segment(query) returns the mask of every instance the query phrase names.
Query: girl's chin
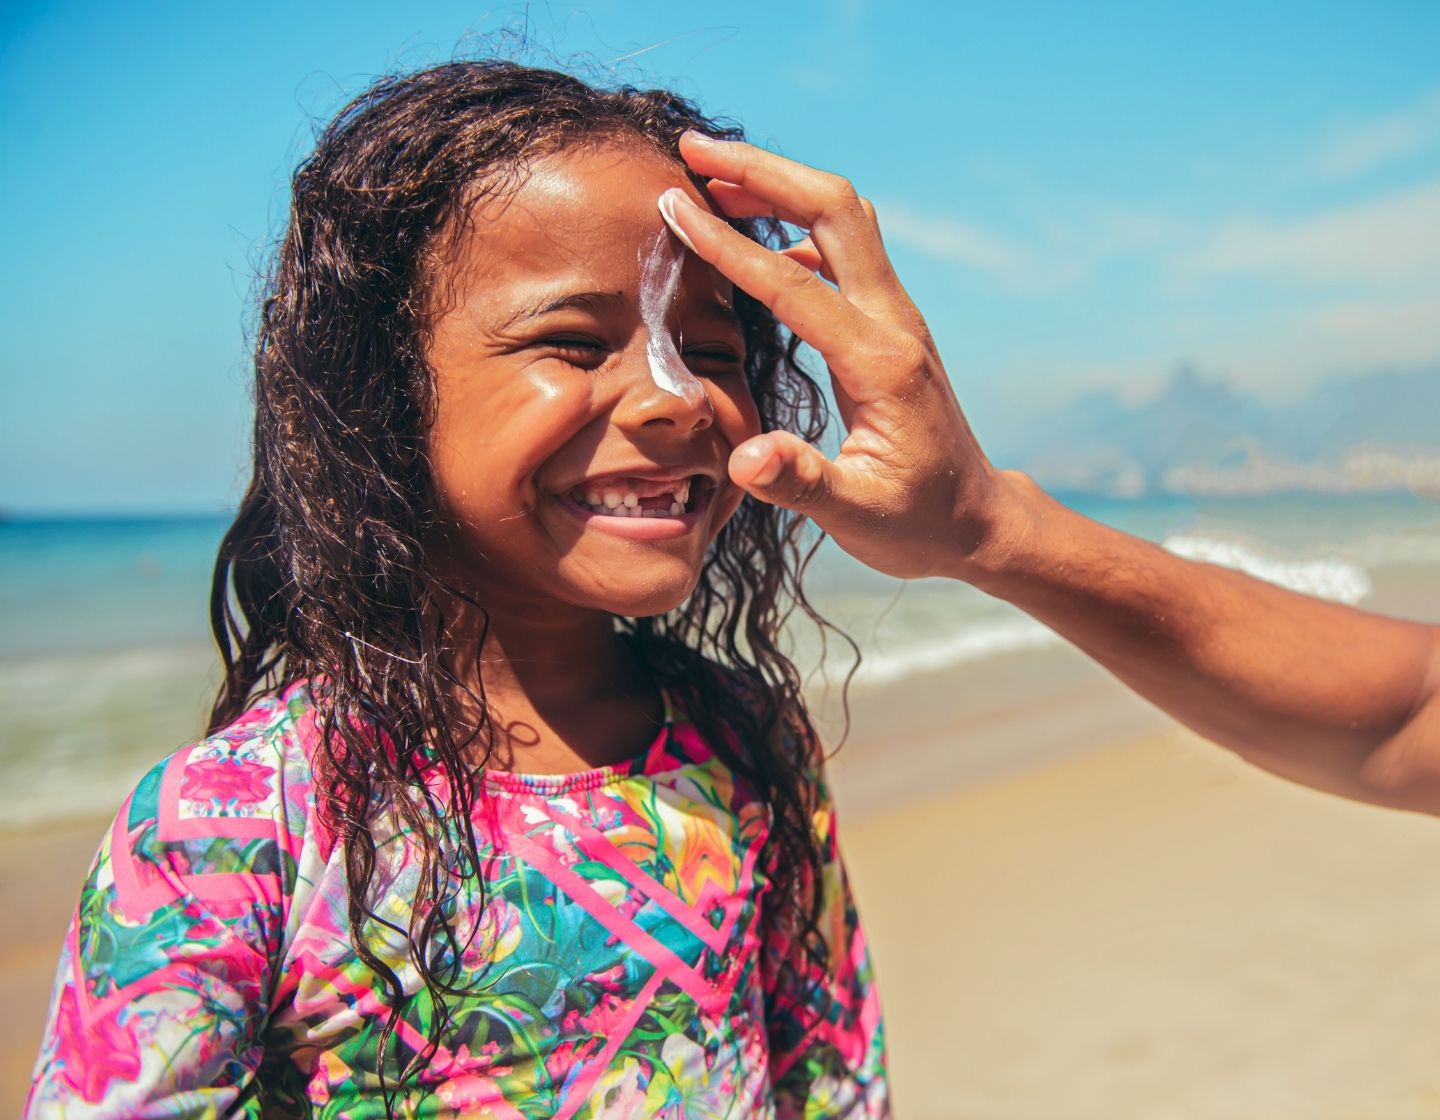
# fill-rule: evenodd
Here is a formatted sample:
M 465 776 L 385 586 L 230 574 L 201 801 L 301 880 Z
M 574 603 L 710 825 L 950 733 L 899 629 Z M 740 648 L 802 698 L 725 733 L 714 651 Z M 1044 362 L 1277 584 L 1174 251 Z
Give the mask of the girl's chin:
M 698 571 L 690 565 L 677 560 L 667 564 L 649 564 L 643 581 L 636 578 L 639 572 L 616 573 L 616 578 L 602 580 L 590 579 L 573 586 L 572 601 L 589 608 L 627 617 L 651 617 L 665 614 L 682 606 L 693 592 L 698 581 Z
M 661 616 L 684 605 L 694 587 L 692 583 L 679 590 L 657 589 L 651 592 L 632 595 L 605 595 L 602 603 L 594 600 L 592 604 L 612 615 L 636 618 Z

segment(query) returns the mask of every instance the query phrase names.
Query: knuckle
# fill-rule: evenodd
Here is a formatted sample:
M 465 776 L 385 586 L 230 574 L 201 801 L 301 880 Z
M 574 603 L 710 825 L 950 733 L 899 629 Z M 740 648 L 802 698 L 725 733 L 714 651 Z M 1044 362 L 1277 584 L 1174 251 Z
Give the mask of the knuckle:
M 744 259 L 731 239 L 726 238 L 720 240 L 718 244 L 714 246 L 709 255 L 714 265 L 721 270 L 727 272 L 734 269 Z
M 814 274 L 798 262 L 786 257 L 778 257 L 776 261 L 776 285 L 779 290 L 793 293 L 806 291 L 814 285 Z
M 920 339 L 906 332 L 887 332 L 872 344 L 872 360 L 882 367 L 897 371 L 918 372 L 927 365 L 929 355 L 926 347 Z
M 902 316 L 908 334 L 911 339 L 920 350 L 922 361 L 929 361 L 938 351 L 937 347 L 928 325 L 918 311 L 912 311 Z
M 779 257 L 775 259 L 771 283 L 771 298 L 767 300 L 776 315 L 784 320 L 797 310 L 818 282 L 814 274 L 797 262 L 787 258 Z
M 828 208 L 846 210 L 859 208 L 861 200 L 856 188 L 847 178 L 827 173 L 824 183 L 823 192 Z
M 725 237 L 709 254 L 710 261 L 719 272 L 732 279 L 763 276 L 763 271 L 755 253 L 753 243 L 742 237 L 736 238 Z
M 802 510 L 814 508 L 822 504 L 826 494 L 826 484 L 822 474 L 802 467 L 792 475 L 787 504 L 793 508 Z

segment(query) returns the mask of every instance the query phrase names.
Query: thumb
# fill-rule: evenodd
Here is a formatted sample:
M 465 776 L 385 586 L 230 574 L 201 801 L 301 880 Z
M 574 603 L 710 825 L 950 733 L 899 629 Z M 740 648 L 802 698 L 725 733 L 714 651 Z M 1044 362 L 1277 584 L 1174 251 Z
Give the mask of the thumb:
M 775 431 L 747 440 L 733 451 L 729 460 L 729 476 L 741 488 L 761 500 L 800 512 L 812 513 L 830 503 L 840 480 L 838 468 L 816 448 L 789 432 Z

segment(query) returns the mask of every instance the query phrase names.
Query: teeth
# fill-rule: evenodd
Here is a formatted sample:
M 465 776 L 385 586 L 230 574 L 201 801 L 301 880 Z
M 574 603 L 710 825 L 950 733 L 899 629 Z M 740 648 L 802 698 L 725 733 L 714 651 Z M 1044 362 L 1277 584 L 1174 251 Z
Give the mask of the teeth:
M 684 514 L 689 503 L 691 487 L 690 479 L 686 478 L 671 485 L 669 489 L 670 502 L 668 508 L 664 507 L 650 509 L 641 507 L 639 495 L 634 491 L 621 492 L 613 490 L 577 489 L 571 492 L 570 497 L 578 504 L 590 507 L 592 511 L 614 516 L 643 517 L 655 517 L 680 516 Z M 663 493 L 654 496 L 661 497 Z

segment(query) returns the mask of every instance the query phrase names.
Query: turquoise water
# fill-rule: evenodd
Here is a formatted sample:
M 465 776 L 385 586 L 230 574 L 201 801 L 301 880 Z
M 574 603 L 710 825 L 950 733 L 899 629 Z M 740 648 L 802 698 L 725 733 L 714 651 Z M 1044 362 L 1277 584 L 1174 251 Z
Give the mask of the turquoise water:
M 226 518 L 0 521 L 0 759 L 9 789 L 26 791 L 5 810 L 12 827 L 72 814 L 111 810 L 147 766 L 199 732 L 217 674 L 207 626 L 210 570 Z M 1440 504 L 1404 495 L 1336 498 L 1292 496 L 1197 503 L 1184 500 L 1112 501 L 1069 499 L 1083 513 L 1189 554 L 1234 563 L 1315 594 L 1363 603 L 1371 573 L 1395 563 L 1440 564 Z M 817 605 L 858 639 L 865 652 L 859 687 L 879 687 L 912 673 L 997 657 L 1019 656 L 1056 640 L 1018 612 L 969 588 L 939 581 L 898 582 L 878 576 L 828 548 L 813 568 L 808 585 Z M 818 661 L 814 639 L 800 629 L 792 640 L 802 666 Z
M 16 828 L 49 818 L 112 810 L 148 766 L 198 732 L 216 677 L 207 624 L 209 571 L 227 520 L 213 517 L 186 519 L 37 520 L 0 522 L 0 760 L 8 789 L 25 794 L 7 799 L 3 823 Z
M 1375 571 L 1400 562 L 1440 565 L 1440 504 L 1404 494 L 1336 497 L 1305 495 L 1195 502 L 1180 498 L 1128 501 L 1067 498 L 1067 504 L 1096 519 L 1164 545 L 1182 555 L 1239 568 L 1306 593 L 1362 605 L 1372 589 L 1370 578 Z M 1058 643 L 1058 638 L 1016 610 L 963 585 L 934 580 L 903 583 L 878 576 L 847 557 L 830 553 L 818 564 L 810 586 L 816 602 L 857 640 L 865 654 L 855 683 L 879 687 L 908 675 L 995 657 L 1011 656 Z M 814 639 L 799 631 L 795 648 L 801 663 L 818 659 Z M 831 680 L 850 667 L 848 658 L 832 657 L 826 666 Z
M 55 519 L 0 522 L 0 658 L 43 657 L 57 654 L 205 644 L 208 639 L 208 601 L 210 574 L 219 541 L 228 525 L 228 517 L 159 519 Z

